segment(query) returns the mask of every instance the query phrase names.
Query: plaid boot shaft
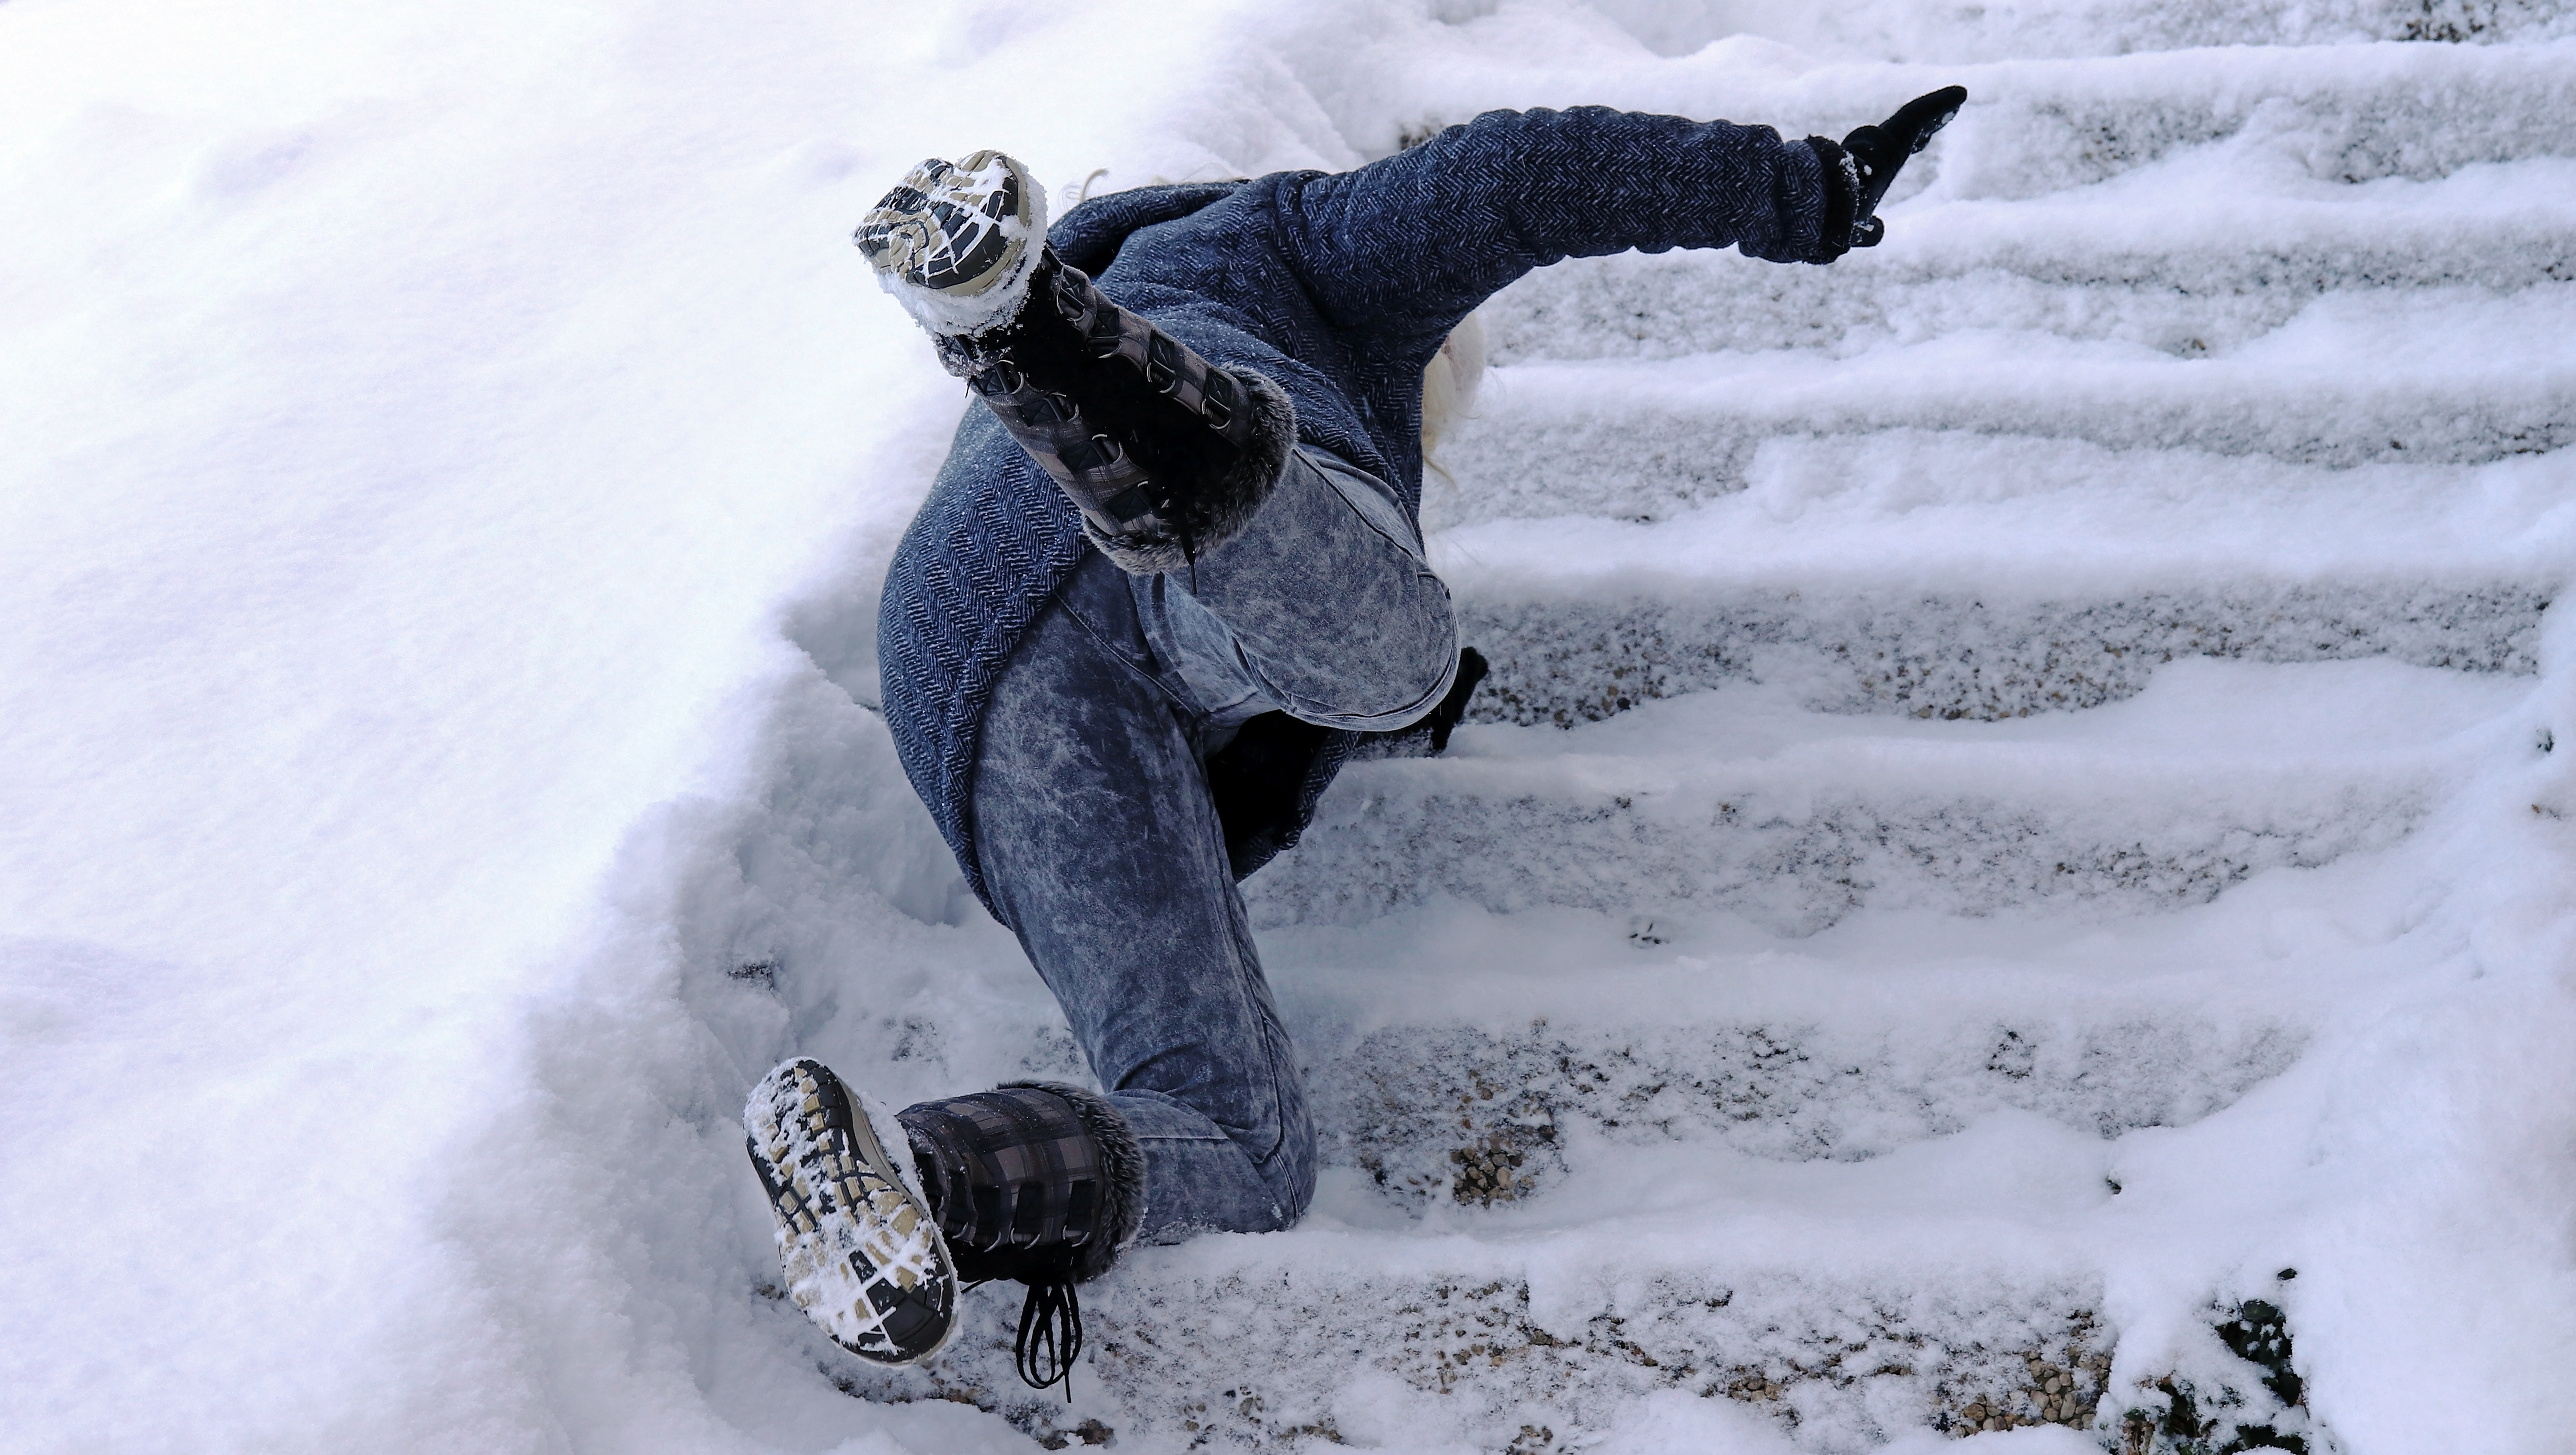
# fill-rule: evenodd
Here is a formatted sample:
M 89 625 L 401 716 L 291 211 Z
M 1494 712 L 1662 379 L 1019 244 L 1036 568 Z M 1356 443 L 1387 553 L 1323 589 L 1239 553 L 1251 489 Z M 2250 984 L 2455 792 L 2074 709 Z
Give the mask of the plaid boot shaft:
M 900 1113 L 931 1208 L 965 1279 L 1059 1277 L 1087 1280 L 1107 1271 L 1141 1222 L 1144 1192 L 1143 1153 L 1122 1118 L 1107 1100 L 1073 1085 L 1022 1082 L 987 1092 L 915 1105 Z
M 934 1212 L 965 1280 L 1024 1278 L 1029 1271 L 1062 1269 L 1070 1253 L 1100 1239 L 1110 1183 L 1100 1146 L 1070 1101 L 1052 1090 L 1020 1085 L 916 1106 L 900 1113 Z
M 1238 378 L 1104 295 L 1085 274 L 1045 250 L 1041 255 L 1024 304 L 1004 327 L 983 335 L 933 338 L 944 368 L 964 381 L 1081 512 L 1093 542 L 1133 571 L 1149 555 L 1154 570 L 1225 543 L 1265 498 L 1294 439 L 1293 410 L 1275 384 L 1256 375 Z
M 967 379 L 969 384 L 1021 446 L 1092 520 L 1120 529 L 1153 511 L 1153 482 L 1141 465 L 1109 434 L 1095 433 L 1068 395 L 1039 389 L 1009 362 L 997 362 Z
M 1244 409 L 1241 389 L 1232 376 L 1163 332 L 1144 317 L 1119 307 L 1102 294 L 1083 271 L 1062 263 L 1049 252 L 1040 266 L 1060 317 L 1080 335 L 1095 358 L 1122 360 L 1152 389 L 1196 417 L 1238 451 L 1253 446 L 1252 418 Z
M 1014 1346 L 1019 1373 L 1032 1387 L 1066 1386 L 1083 1344 L 1076 1284 L 1106 1273 L 1142 1223 L 1145 1164 L 1141 1147 L 1114 1105 L 1094 1092 L 1058 1083 L 1016 1083 L 988 1092 L 917 1105 L 899 1112 L 927 1198 L 961 1278 L 971 1283 L 1010 1278 L 1028 1285 Z

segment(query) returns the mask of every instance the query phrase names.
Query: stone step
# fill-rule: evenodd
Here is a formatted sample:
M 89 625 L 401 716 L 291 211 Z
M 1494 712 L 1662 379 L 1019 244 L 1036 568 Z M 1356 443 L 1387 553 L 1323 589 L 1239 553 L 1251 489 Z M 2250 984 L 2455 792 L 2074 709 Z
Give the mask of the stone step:
M 2528 46 L 2321 46 L 2273 51 L 2229 42 L 2225 48 L 2101 59 L 2008 63 L 1965 80 L 1975 100 L 1940 144 L 1945 195 L 1967 198 L 2029 197 L 2086 186 L 2203 148 L 2257 176 L 2286 171 L 2317 182 L 2351 184 L 2401 177 L 2424 181 L 2485 163 L 2576 155 L 2576 44 L 2564 41 Z
M 1889 1155 L 2011 1109 L 2105 1140 L 2148 1126 L 2183 1127 L 2221 1110 L 2292 1064 L 2311 1036 L 2305 990 L 2248 1010 L 2240 982 L 2250 974 L 2297 981 L 2298 967 L 2198 945 L 2131 946 L 2135 975 L 2120 982 L 2066 976 L 2060 959 L 2077 935 L 2060 933 L 2051 959 L 1945 949 L 1922 926 L 1836 954 L 1749 947 L 1704 925 L 1637 916 L 1566 916 L 1549 926 L 1515 914 L 1478 926 L 1436 916 L 1423 930 L 1454 950 L 1438 967 L 1406 972 L 1348 944 L 1305 946 L 1273 936 L 1272 973 L 1304 1063 L 1325 1167 L 1353 1169 L 1396 1208 L 1490 1207 L 1559 1197 L 1627 1157 L 1714 1150 L 1771 1161 L 1859 1161 Z M 2224 980 L 2239 989 L 2224 1020 L 2193 990 Z
M 2533 674 L 2544 597 L 2535 586 L 2400 583 L 2258 584 L 2136 594 L 2113 600 L 2010 600 L 1904 593 L 1830 595 L 1783 588 L 1621 600 L 1461 600 L 1460 630 L 1491 664 L 1471 707 L 1470 721 L 1572 727 L 1641 705 L 1733 684 L 1789 679 L 1818 710 L 1988 721 L 2093 707 L 2135 696 L 2167 662 L 2203 656 L 2272 663 L 2384 657 L 2418 666 L 2526 676 Z
M 1439 455 L 1456 488 L 1428 511 L 1435 527 L 1504 518 L 1585 515 L 1652 521 L 1747 487 L 1762 446 L 1773 441 L 1906 430 L 2084 442 L 2111 449 L 2186 448 L 2200 453 L 2342 469 L 2369 463 L 2473 464 L 2550 451 L 2576 440 L 2565 400 L 2576 391 L 2576 361 L 2557 342 L 2576 328 L 2576 284 L 2550 284 L 2509 295 L 2442 295 L 2386 308 L 2330 297 L 2257 342 L 2225 356 L 2183 361 L 2134 346 L 2023 334 L 1956 334 L 1836 360 L 1807 352 L 1701 355 L 1659 362 L 1531 364 L 1493 370 L 1493 392 Z
M 1498 912 L 1549 906 L 1632 914 L 1731 912 L 1777 933 L 1812 933 L 1865 906 L 1971 916 L 2043 904 L 2061 912 L 2132 913 L 2204 902 L 2263 870 L 2314 865 L 2396 842 L 2429 806 L 2462 754 L 2540 751 L 2516 710 L 2528 689 L 2521 681 L 2374 662 L 2283 664 L 2173 663 L 2138 697 L 2088 712 L 1984 723 L 1811 713 L 1785 687 L 1729 687 L 1647 706 L 1583 728 L 1468 726 L 1445 758 L 1353 763 L 1326 798 L 1299 848 L 1246 884 L 1257 924 L 1353 923 L 1443 897 Z
M 1758 453 L 1750 488 L 1653 526 L 1592 520 L 1500 520 L 1432 535 L 1432 558 L 1457 599 L 1461 633 L 1493 667 L 1470 707 L 1473 720 L 1568 726 L 1727 682 L 1793 681 L 1811 709 L 1996 719 L 2092 706 L 2137 694 L 2163 662 L 2195 656 L 2284 663 L 2373 656 L 2467 672 L 2534 673 L 2560 491 L 2545 457 L 2490 466 L 2373 466 L 2340 472 L 2184 451 L 2109 451 L 2086 443 L 1891 429 L 1891 434 L 1773 440 Z
M 2513 291 L 2576 276 L 2576 161 L 2553 158 L 2484 167 L 2439 181 L 2325 189 L 2212 169 L 2209 201 L 2186 212 L 2142 205 L 2116 188 L 2033 202 L 1912 202 L 1890 212 L 1898 237 L 1884 248 L 1854 252 L 1827 268 L 1775 268 L 1730 253 L 1682 252 L 1574 260 L 1532 272 L 1484 305 L 1489 347 L 1496 364 L 1599 358 L 1653 359 L 1716 351 L 1813 350 L 1841 353 L 1960 331 L 2011 331 L 2134 344 L 2185 360 L 2229 352 L 2283 326 L 2324 295 L 2438 288 Z
M 2254 67 L 2228 64 L 2239 51 L 2263 58 L 2318 49 L 2334 53 L 2365 49 L 2354 41 L 2401 42 L 2368 49 L 2399 52 L 2506 52 L 2533 49 L 2576 28 L 2561 7 L 2521 0 L 2351 0 L 2329 6 L 2284 6 L 2260 0 L 2208 0 L 2183 7 L 2150 0 L 2083 0 L 2079 3 L 2014 5 L 2007 10 L 1972 0 L 1939 0 L 1908 7 L 1899 15 L 1865 7 L 1808 7 L 1756 12 L 1669 0 L 1602 0 L 1599 11 L 1657 55 L 1683 60 L 1716 43 L 1775 40 L 1817 55 L 1883 55 L 1893 46 L 1920 63 L 1956 64 L 1982 60 L 2061 56 L 2129 60 L 2194 47 L 2226 48 L 2204 53 L 2211 68 L 2231 72 Z
M 1102 1301 L 1095 1376 L 1136 1408 L 1167 1408 L 1183 1434 L 1221 1433 L 1261 1444 L 1376 1417 L 1381 1436 L 1424 1426 L 1483 1449 L 1545 1450 L 1612 1427 L 1644 1397 L 1666 1391 L 1738 1402 L 1754 1413 L 1809 1428 L 1809 1441 L 1869 1445 L 1911 1428 L 1961 1432 L 2008 1409 L 2018 1422 L 2092 1426 L 2109 1382 L 2108 1334 L 2099 1321 L 2100 1286 L 2076 1269 L 1982 1268 L 1967 1276 L 1834 1280 L 1798 1266 L 1753 1270 L 1705 1253 L 1725 1231 L 1713 1228 L 1700 1254 L 1627 1271 L 1657 1278 L 1636 1297 L 1533 1318 L 1539 1294 L 1513 1257 L 1426 1269 L 1400 1248 L 1367 1278 L 1319 1277 L 1281 1258 L 1161 1281 L 1146 1274 Z M 1214 1398 L 1174 1399 L 1189 1384 L 1211 1385 Z
M 1729 11 L 1726 37 L 1705 53 L 1647 66 L 1582 65 L 1535 83 L 1523 67 L 1476 56 L 1471 42 L 1433 75 L 1410 74 L 1324 100 L 1339 130 L 1368 155 L 1383 155 L 1492 108 L 1564 103 L 1567 94 L 1617 108 L 1768 123 L 1786 135 L 1840 135 L 1908 96 L 1953 82 L 1970 90 L 1970 105 L 1896 184 L 1897 206 L 1928 188 L 1944 199 L 2030 198 L 2087 186 L 2198 152 L 2235 164 L 2257 183 L 2297 178 L 2340 186 L 2392 178 L 2430 180 L 2484 164 L 2576 154 L 2576 17 L 2552 15 L 2560 37 L 2528 45 L 2350 44 L 2358 31 L 2344 28 L 2285 47 L 2214 34 L 2194 50 L 2137 45 L 2109 55 L 2021 50 L 2007 58 L 1922 44 L 1901 64 L 1862 59 L 1887 54 L 1883 38 L 1848 51 L 1829 43 L 1787 56 L 1758 37 L 1760 19 Z M 2026 41 L 2037 21 L 2019 5 L 1998 22 Z M 1381 101 L 1388 91 L 1406 94 L 1400 108 Z M 2392 0 L 2410 10 L 2428 0 Z
M 2170 450 L 2112 451 L 2084 443 L 1900 430 L 1871 435 L 1773 440 L 1758 453 L 1747 489 L 1657 523 L 1510 519 L 1434 533 L 1432 558 L 1455 596 L 1463 635 L 1493 667 L 1470 707 L 1472 720 L 1567 725 L 1729 682 L 1791 681 L 1816 710 L 1991 719 L 2098 705 L 2135 694 L 2164 662 L 2201 655 L 2274 662 L 2372 657 L 2474 672 L 2533 673 L 2561 491 L 2546 457 L 2471 468 L 2376 466 L 2340 471 Z
M 2020 911 L 1979 918 L 1861 912 L 1816 937 L 1776 938 L 1725 914 L 1543 909 L 1499 914 L 1452 902 L 1409 909 L 1354 927 L 1306 924 L 1264 930 L 1263 958 L 1305 1071 L 1324 1164 L 1365 1178 L 1389 1207 L 1415 1213 L 1565 1199 L 1634 1157 L 1723 1152 L 1766 1161 L 1859 1161 L 1888 1156 L 2008 1110 L 2042 1117 L 2075 1135 L 2112 1139 L 2144 1127 L 2184 1128 L 2225 1109 L 2303 1056 L 2327 1009 L 2364 991 L 2355 952 L 2399 956 L 2415 918 L 2377 876 L 2405 874 L 2401 853 L 2251 884 L 2214 905 L 2117 921 Z
M 1458 1229 L 1378 1229 L 1336 1215 L 1343 1190 L 1328 1185 L 1304 1228 L 1263 1237 L 1204 1237 L 1182 1247 L 1132 1249 L 1117 1273 L 1082 1290 L 1087 1354 L 1070 1408 L 1028 1396 L 1009 1369 L 1018 1288 L 970 1292 L 960 1339 L 929 1369 L 882 1371 L 837 1358 L 827 1365 L 852 1393 L 880 1399 L 958 1399 L 999 1409 L 1050 1442 L 1084 1425 L 1156 1448 L 1218 1443 L 1262 1448 L 1322 1442 L 1534 1452 L 1592 1446 L 1652 1398 L 1677 1393 L 1779 1425 L 1810 1450 L 1864 1450 L 1911 1429 L 1963 1434 L 1989 1420 L 2088 1427 L 2117 1416 L 2100 1278 L 2064 1225 L 2112 1199 L 2099 1145 L 2001 1117 L 1909 1155 L 1917 1162 L 1754 1170 L 1720 1157 L 1670 1169 L 1638 1169 L 1597 1189 L 1627 1205 L 1585 1209 L 1580 1222 L 1541 1222 L 1515 1210 L 1461 1214 Z M 1950 1167 L 1955 1194 L 1926 1201 L 1919 1186 Z

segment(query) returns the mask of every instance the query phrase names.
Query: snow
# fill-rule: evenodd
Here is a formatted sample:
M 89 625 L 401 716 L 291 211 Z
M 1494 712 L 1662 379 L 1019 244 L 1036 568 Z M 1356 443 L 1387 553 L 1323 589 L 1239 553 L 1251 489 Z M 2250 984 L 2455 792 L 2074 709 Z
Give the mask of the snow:
M 2208 1323 L 2243 1298 L 2287 1310 L 2319 1449 L 2546 1452 L 2576 1423 L 2576 1060 L 2576 783 L 2576 629 L 2545 610 L 2573 567 L 2566 248 L 2576 44 L 2563 11 L 2518 3 L 1734 5 L 1720 0 L 761 8 L 14 0 L 0 31 L 0 695 L 0 1426 L 11 1449 L 1005 1451 L 1099 1418 L 1127 1450 L 1317 1439 L 1399 1450 L 1929 1450 L 1928 1411 L 2010 1396 L 2028 1353 L 2108 1357 L 2099 1427 L 1977 1434 L 1977 1451 L 2093 1450 L 2145 1378 L 2246 1383 Z M 1311 1065 L 1329 1166 L 1306 1228 L 1147 1250 L 1087 1296 L 1095 1343 L 1068 1411 L 1010 1383 L 994 1291 L 942 1371 L 859 1371 L 785 1307 L 736 1121 L 744 1090 L 783 1053 L 815 1054 L 894 1103 L 1082 1066 L 1045 991 L 960 885 L 874 712 L 874 589 L 963 400 L 846 241 L 861 210 L 920 157 L 1007 146 L 1058 192 L 1359 162 L 1487 106 L 1602 102 L 1837 131 L 1953 79 L 1977 98 L 1890 200 L 1890 243 L 1824 271 L 1680 254 L 1552 269 L 1490 305 L 1495 370 L 1429 507 L 1436 555 L 1497 675 L 1450 760 L 1358 765 L 1305 846 L 1251 886 L 1278 995 Z M 1511 1165 L 1519 1192 L 1481 1200 L 1462 1178 Z
M 1006 268 L 980 293 L 960 300 L 910 285 L 899 271 L 874 270 L 877 284 L 926 330 L 937 335 L 963 337 L 981 333 L 1015 317 L 1024 302 L 1039 257 L 1035 244 L 1043 241 L 1048 220 L 1047 195 L 1042 185 L 1014 198 L 1014 205 L 995 221 L 1006 251 L 1013 248 Z M 926 190 L 962 192 L 969 208 L 980 211 L 984 199 L 1012 184 L 1008 171 L 997 159 L 979 151 L 984 163 L 961 182 L 954 173 L 944 183 L 933 181 Z M 902 185 L 917 185 L 909 173 Z M 960 169 L 973 157 L 959 159 Z

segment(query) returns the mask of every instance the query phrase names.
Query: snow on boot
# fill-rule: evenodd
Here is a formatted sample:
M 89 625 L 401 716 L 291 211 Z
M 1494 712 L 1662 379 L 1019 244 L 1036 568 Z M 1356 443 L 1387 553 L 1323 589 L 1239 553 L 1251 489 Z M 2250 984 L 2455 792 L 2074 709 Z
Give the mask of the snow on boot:
M 777 1224 L 776 1240 L 789 1298 L 837 1343 L 862 1359 L 889 1365 L 915 1363 L 937 1352 L 953 1332 L 959 1281 L 936 1222 L 904 1168 L 889 1156 L 875 1120 L 832 1072 L 815 1060 L 799 1058 L 778 1065 L 753 1090 L 744 1111 L 749 1152 Z
M 878 204 L 855 235 L 884 285 L 932 335 L 944 367 L 970 385 L 1005 428 L 1080 509 L 1089 539 L 1123 569 L 1142 576 L 1180 568 L 1241 533 L 1273 489 L 1295 444 L 1295 413 L 1283 389 L 1255 371 L 1222 369 L 1106 297 L 1088 277 L 1046 249 L 1039 188 L 1011 158 L 984 151 L 957 165 L 926 160 Z
M 1079 1302 L 1072 1286 L 1106 1273 L 1141 1225 L 1144 1197 L 1144 1154 L 1124 1119 L 1109 1101 L 1081 1088 L 1057 1083 L 1014 1083 L 989 1092 L 916 1105 L 898 1114 L 959 1275 L 970 1283 L 1012 1278 L 1028 1285 L 1016 1341 L 1019 1372 L 1033 1388 L 1067 1385 L 1082 1342 Z
M 931 158 L 914 167 L 866 216 L 853 238 L 876 270 L 881 284 L 934 336 L 963 336 L 989 331 L 1020 309 L 1046 231 L 1045 194 L 1014 159 L 989 150 L 976 152 L 957 164 Z

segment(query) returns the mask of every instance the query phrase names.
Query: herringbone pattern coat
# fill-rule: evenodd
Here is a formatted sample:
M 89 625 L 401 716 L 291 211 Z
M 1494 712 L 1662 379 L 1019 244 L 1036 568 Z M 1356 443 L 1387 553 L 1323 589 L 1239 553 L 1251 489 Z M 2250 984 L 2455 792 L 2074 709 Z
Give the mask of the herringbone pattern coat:
M 1300 438 L 1389 481 L 1416 510 L 1420 489 L 1419 413 L 1423 369 L 1460 318 L 1525 271 L 1571 256 L 1732 246 L 1771 262 L 1828 261 L 1826 153 L 1770 130 L 1592 108 L 1491 113 L 1387 159 L 1347 173 L 1288 172 L 1240 182 L 1143 188 L 1082 203 L 1050 228 L 1051 244 L 1123 306 L 1140 312 L 1217 364 L 1255 369 L 1283 384 L 1296 404 Z M 991 908 L 973 846 L 970 779 L 991 687 L 1030 624 L 1089 549 L 1073 507 L 982 407 L 970 406 L 928 499 L 897 551 L 879 608 L 883 707 L 903 764 L 977 894 Z M 1355 734 L 1324 733 L 1305 767 L 1293 819 L 1273 839 L 1288 844 L 1352 749 Z

